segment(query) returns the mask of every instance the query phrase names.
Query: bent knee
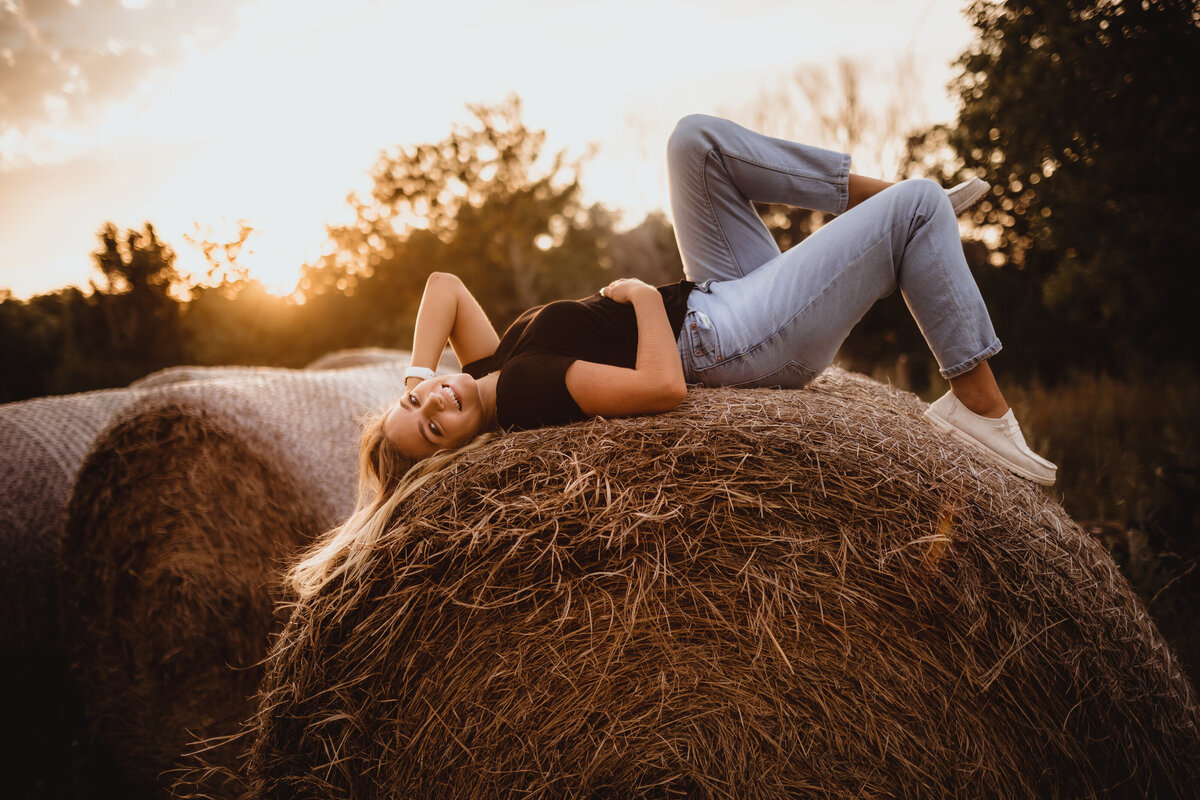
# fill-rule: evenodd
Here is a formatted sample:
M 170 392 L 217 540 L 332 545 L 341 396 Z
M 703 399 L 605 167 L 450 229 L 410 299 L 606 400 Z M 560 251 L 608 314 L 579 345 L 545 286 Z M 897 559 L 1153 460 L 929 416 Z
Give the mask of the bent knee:
M 949 204 L 949 199 L 945 191 L 936 181 L 926 178 L 914 178 L 901 181 L 895 187 L 918 203 L 936 205 L 943 202 Z
M 726 121 L 717 117 L 701 114 L 692 114 L 679 119 L 667 142 L 669 164 L 673 164 L 698 152 L 706 153 L 713 148 L 713 133 L 715 128 Z

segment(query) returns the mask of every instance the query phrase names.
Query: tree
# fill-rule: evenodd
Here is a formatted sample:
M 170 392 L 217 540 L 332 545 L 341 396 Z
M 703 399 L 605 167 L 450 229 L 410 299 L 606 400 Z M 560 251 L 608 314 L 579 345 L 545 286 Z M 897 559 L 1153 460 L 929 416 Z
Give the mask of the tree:
M 996 191 L 975 217 L 994 228 L 1005 267 L 1025 270 L 1027 280 L 1040 284 L 1048 311 L 1075 325 L 1092 345 L 1069 356 L 1104 358 L 1117 367 L 1174 357 L 1190 359 L 1198 340 L 1189 316 L 1195 293 L 1181 290 L 1181 270 L 1193 262 L 1200 243 L 1200 210 L 1195 190 L 1200 169 L 1195 143 L 1200 137 L 1200 109 L 1195 76 L 1200 73 L 1200 14 L 1194 0 L 976 0 L 969 9 L 979 38 L 960 62 L 963 71 L 954 83 L 963 103 L 950 140 L 967 167 L 992 181 Z
M 127 230 L 123 238 L 112 223 L 106 223 L 98 233 L 101 247 L 92 254 L 96 267 L 105 280 L 103 285 L 92 284 L 93 294 L 89 300 L 90 314 L 82 310 L 72 316 L 75 335 L 68 338 L 63 359 L 65 367 L 92 373 L 91 381 L 103 385 L 121 385 L 150 371 L 179 362 L 183 350 L 179 302 L 172 294 L 180 280 L 174 266 L 175 254 L 170 246 L 158 239 L 152 225 L 147 221 L 141 231 Z
M 93 282 L 91 295 L 72 287 L 21 302 L 6 295 L 0 303 L 0 371 L 7 376 L 0 390 L 0 402 L 50 394 L 66 393 L 123 385 L 155 369 L 178 363 L 183 349 L 179 302 L 171 295 L 178 282 L 172 248 L 158 239 L 151 224 L 146 223 L 141 231 L 129 230 L 122 236 L 114 225 L 108 222 L 99 230 L 100 247 L 92 256 L 104 283 Z
M 600 238 L 591 231 L 591 221 L 579 198 L 578 162 L 570 162 L 563 153 L 545 154 L 545 132 L 531 130 L 521 121 L 519 99 L 511 97 L 498 106 L 468 106 L 472 122 L 454 126 L 449 136 L 440 142 L 389 148 L 381 154 L 372 171 L 373 187 L 369 199 L 349 198 L 357 213 L 354 225 L 330 228 L 328 253 L 316 264 L 306 267 L 301 285 L 308 296 L 344 291 L 356 297 L 361 320 L 369 320 L 383 336 L 377 343 L 405 344 L 426 275 L 435 270 L 453 271 L 463 277 L 496 323 L 502 326 L 526 308 L 564 295 L 593 292 L 604 274 L 601 264 Z
M 70 305 L 69 294 L 79 294 L 77 289 L 65 289 L 54 294 L 36 296 L 26 301 L 18 300 L 5 292 L 0 302 L 0 404 L 53 393 L 57 390 L 55 383 L 55 372 L 61 360 L 64 332 L 64 309 Z
M 651 212 L 636 226 L 628 230 L 617 232 L 615 228 L 615 219 L 600 207 L 592 207 L 593 229 L 606 232 L 605 251 L 612 278 L 635 277 L 653 285 L 660 285 L 678 281 L 684 277 L 682 261 L 676 242 L 673 228 L 664 213 L 660 211 Z
M 241 254 L 249 238 L 255 232 L 253 227 L 245 218 L 237 221 L 238 231 L 234 238 L 227 241 L 219 241 L 221 237 L 208 225 L 194 224 L 196 234 L 183 234 L 185 241 L 200 251 L 207 265 L 205 278 L 208 284 L 219 288 L 221 292 L 229 296 L 234 296 L 251 281 L 249 269 L 240 263 Z

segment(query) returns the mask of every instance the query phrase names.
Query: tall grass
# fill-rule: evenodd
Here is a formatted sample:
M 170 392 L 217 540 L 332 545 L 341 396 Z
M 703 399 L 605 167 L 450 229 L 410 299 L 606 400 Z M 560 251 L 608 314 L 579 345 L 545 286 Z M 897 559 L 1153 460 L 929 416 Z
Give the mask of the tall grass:
M 1196 476 L 1200 474 L 1200 375 L 1179 368 L 1162 375 L 1135 380 L 1120 379 L 1105 375 L 1079 375 L 1051 389 L 1038 384 L 1005 387 L 1005 392 L 1032 447 L 1059 465 L 1059 480 L 1052 490 L 1075 519 L 1117 521 L 1134 527 L 1161 527 L 1156 532 L 1185 540 L 1195 539 L 1196 529 L 1187 530 L 1186 507 L 1195 503 Z
M 1196 686 L 1200 683 L 1200 457 L 1200 375 L 1194 369 L 1176 369 L 1134 380 L 1083 374 L 1052 388 L 1036 384 L 1004 388 L 1031 445 L 1059 465 L 1058 483 L 1051 489 L 1077 521 L 1105 524 L 1088 526 L 1108 546 Z

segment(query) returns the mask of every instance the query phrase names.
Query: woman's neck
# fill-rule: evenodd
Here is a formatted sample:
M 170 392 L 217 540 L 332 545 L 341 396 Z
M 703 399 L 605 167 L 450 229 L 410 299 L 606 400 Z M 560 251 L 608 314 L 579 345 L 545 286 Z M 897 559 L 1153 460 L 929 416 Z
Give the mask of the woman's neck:
M 497 411 L 496 388 L 499 372 L 495 371 L 477 380 L 477 385 L 485 416 L 483 430 L 494 430 L 498 428 Z

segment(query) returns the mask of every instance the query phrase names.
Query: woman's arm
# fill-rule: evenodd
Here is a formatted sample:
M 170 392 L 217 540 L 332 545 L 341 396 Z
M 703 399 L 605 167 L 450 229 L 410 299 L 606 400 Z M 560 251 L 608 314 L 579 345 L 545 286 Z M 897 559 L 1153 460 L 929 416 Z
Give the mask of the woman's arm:
M 580 409 L 589 415 L 622 416 L 663 412 L 674 408 L 686 396 L 687 390 L 675 337 L 658 290 L 636 279 L 620 279 L 600 292 L 614 301 L 632 304 L 635 312 L 638 335 L 638 347 L 635 365 L 633 369 L 576 360 L 568 369 L 565 377 L 568 390 Z
M 499 337 L 480 305 L 457 276 L 449 273 L 433 272 L 427 280 L 415 325 L 411 365 L 436 369 L 447 342 L 451 345 L 460 364 L 464 365 L 493 354 L 499 343 Z M 408 378 L 407 388 L 411 388 L 421 381 L 418 377 Z

